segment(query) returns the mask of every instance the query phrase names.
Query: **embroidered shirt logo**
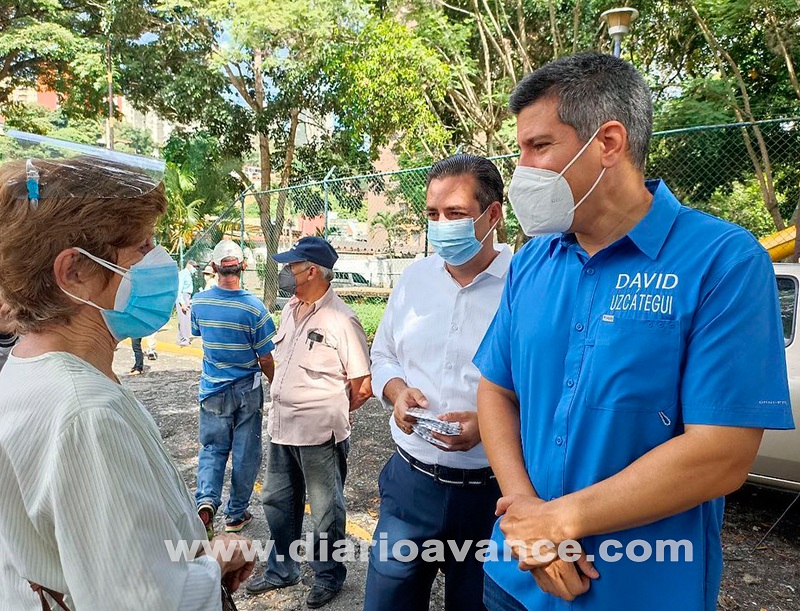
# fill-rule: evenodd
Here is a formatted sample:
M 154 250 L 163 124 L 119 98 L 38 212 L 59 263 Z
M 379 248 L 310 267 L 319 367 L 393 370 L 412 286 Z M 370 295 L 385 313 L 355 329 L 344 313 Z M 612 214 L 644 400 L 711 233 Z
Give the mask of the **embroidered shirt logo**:
M 643 272 L 638 272 L 633 274 L 619 273 L 615 287 L 616 291 L 611 298 L 609 311 L 631 311 L 657 313 L 663 315 L 671 315 L 673 311 L 673 296 L 672 292 L 679 284 L 679 278 L 678 274 L 655 272 L 651 273 Z

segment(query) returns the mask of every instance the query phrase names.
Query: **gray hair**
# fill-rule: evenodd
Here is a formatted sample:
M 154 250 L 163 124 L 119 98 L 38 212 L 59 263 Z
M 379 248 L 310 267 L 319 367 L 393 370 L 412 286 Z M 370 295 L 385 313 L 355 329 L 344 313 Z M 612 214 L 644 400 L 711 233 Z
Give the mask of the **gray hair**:
M 644 171 L 648 153 L 653 123 L 653 108 L 651 92 L 640 73 L 629 63 L 619 58 L 593 52 L 587 52 L 561 58 L 537 69 L 518 83 L 509 101 L 509 108 L 516 115 L 535 102 L 543 98 L 552 97 L 558 101 L 558 115 L 562 122 L 573 127 L 581 140 L 587 141 L 600 126 L 609 121 L 618 120 L 627 130 L 630 155 L 632 161 L 639 170 Z
M 316 267 L 323 277 L 323 278 L 329 282 L 333 281 L 334 275 L 333 270 L 314 263 L 311 263 L 312 266 Z

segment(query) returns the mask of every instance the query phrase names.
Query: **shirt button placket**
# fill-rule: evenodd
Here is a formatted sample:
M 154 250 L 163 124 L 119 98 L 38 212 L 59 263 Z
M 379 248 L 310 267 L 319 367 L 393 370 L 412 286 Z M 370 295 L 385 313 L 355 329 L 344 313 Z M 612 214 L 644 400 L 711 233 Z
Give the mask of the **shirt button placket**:
M 578 381 L 582 372 L 582 361 L 587 338 L 588 322 L 591 315 L 591 307 L 598 280 L 595 268 L 589 266 L 591 261 L 584 266 L 577 278 L 578 286 L 572 328 L 565 365 L 565 385 L 567 390 L 555 415 L 552 432 L 554 454 L 557 458 L 551 471 L 550 488 L 549 492 L 554 496 L 560 496 L 564 494 L 563 485 L 570 478 L 569 474 L 565 474 L 567 446 L 568 442 L 566 434 L 572 404 L 581 398 L 578 393 Z

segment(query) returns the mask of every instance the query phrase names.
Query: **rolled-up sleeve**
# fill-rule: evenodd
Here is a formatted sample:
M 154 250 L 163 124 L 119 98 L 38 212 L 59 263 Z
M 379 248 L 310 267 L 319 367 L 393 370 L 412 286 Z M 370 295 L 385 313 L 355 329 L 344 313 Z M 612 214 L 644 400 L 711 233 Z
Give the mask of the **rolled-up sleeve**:
M 201 556 L 193 560 L 171 560 L 167 542 L 178 542 L 181 538 L 165 499 L 152 491 L 159 490 L 151 462 L 139 438 L 148 431 L 138 431 L 113 409 L 97 408 L 80 413 L 62 432 L 59 439 L 51 488 L 55 534 L 66 583 L 75 607 L 83 611 L 132 610 L 142 609 L 216 611 L 221 608 L 219 565 L 213 559 Z
M 360 321 L 354 316 L 349 316 L 342 326 L 342 340 L 338 347 L 339 356 L 345 371 L 348 380 L 359 378 L 370 375 L 370 361 L 366 335 Z

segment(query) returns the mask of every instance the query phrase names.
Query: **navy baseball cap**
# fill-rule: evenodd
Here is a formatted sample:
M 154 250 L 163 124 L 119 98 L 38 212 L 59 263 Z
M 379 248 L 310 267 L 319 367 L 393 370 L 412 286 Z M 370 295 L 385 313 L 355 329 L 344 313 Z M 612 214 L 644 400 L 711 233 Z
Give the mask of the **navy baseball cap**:
M 338 259 L 338 255 L 330 243 L 320 237 L 308 236 L 302 238 L 289 250 L 279 254 L 272 255 L 273 260 L 279 263 L 285 264 L 306 261 L 331 269 Z

